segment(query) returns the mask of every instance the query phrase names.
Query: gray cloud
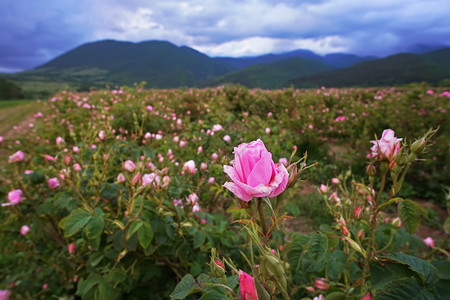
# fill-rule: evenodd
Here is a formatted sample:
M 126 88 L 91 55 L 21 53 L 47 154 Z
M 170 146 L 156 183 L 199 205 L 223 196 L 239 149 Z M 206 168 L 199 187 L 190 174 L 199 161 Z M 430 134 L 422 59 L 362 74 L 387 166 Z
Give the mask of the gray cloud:
M 293 50 L 302 47 L 321 53 L 340 51 L 350 53 L 382 56 L 405 50 L 417 44 L 450 45 L 450 7 L 447 0 L 384 0 L 363 2 L 358 0 L 288 1 L 273 2 L 268 0 L 245 1 L 233 0 L 212 1 L 208 0 L 174 1 L 139 0 L 130 2 L 115 0 L 67 0 L 40 0 L 30 1 L 2 0 L 0 6 L 0 72 L 33 68 L 83 43 L 101 39 L 113 39 L 135 41 L 158 39 L 193 47 L 210 55 L 227 55 L 231 56 L 252 55 Z

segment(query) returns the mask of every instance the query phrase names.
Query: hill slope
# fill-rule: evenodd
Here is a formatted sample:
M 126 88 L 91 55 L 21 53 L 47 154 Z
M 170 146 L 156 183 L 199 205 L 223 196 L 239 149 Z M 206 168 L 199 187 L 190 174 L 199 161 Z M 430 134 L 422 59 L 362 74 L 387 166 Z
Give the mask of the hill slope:
M 254 65 L 244 69 L 226 74 L 205 82 L 200 85 L 205 86 L 215 86 L 227 83 L 240 84 L 250 88 L 276 89 L 289 86 L 288 81 L 293 78 L 331 70 L 334 69 L 322 63 L 312 60 L 298 57 L 296 58 L 288 58 L 277 62 Z
M 22 77 L 26 76 L 58 78 L 67 81 L 88 81 L 101 84 L 106 83 L 125 85 L 131 85 L 135 82 L 146 81 L 148 87 L 166 88 L 184 86 L 192 86 L 200 81 L 232 71 L 235 69 L 218 60 L 213 59 L 197 51 L 187 47 L 178 47 L 168 42 L 160 41 L 150 41 L 135 43 L 106 40 L 83 45 L 68 52 L 33 70 L 22 73 Z
M 329 72 L 307 76 L 299 77 L 289 82 L 298 87 L 308 87 L 325 85 L 331 87 L 358 86 L 369 86 L 398 85 L 425 81 L 431 83 L 437 83 L 446 78 L 450 78 L 450 66 L 448 65 L 449 55 L 449 48 L 421 55 L 410 54 L 404 53 L 391 56 L 381 59 L 362 62 L 345 69 L 341 69 Z

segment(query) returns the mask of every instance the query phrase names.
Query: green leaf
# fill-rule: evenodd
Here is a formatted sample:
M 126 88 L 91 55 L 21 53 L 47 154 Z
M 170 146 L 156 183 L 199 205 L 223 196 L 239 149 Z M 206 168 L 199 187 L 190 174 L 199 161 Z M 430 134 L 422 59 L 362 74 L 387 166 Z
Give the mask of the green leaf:
M 404 278 L 387 283 L 375 296 L 374 298 L 378 300 L 406 300 L 404 299 L 413 300 L 434 300 L 435 298 L 432 294 L 413 277 L 409 278 Z
M 196 292 L 200 292 L 201 290 L 194 278 L 191 274 L 186 274 L 177 285 L 171 295 L 171 299 L 183 299 L 189 295 Z
M 448 234 L 450 234 L 450 217 L 447 217 L 444 223 L 444 231 Z
M 387 260 L 380 260 L 380 262 L 372 261 L 369 263 L 370 269 L 370 280 L 372 287 L 372 289 L 376 290 L 381 289 L 390 282 L 401 279 L 413 277 L 416 275 L 408 266 L 391 261 Z
M 293 271 L 293 273 L 296 273 L 300 268 L 301 264 L 301 260 L 304 246 L 307 245 L 307 244 L 309 240 L 309 236 L 305 235 L 303 235 L 295 238 L 291 243 L 289 249 L 290 249 L 288 253 L 288 259 L 291 267 Z
M 150 224 L 145 222 L 144 222 L 142 226 L 142 227 L 139 228 L 138 233 L 138 237 L 140 245 L 145 249 L 146 248 L 149 246 L 153 238 L 153 230 Z
M 91 255 L 90 256 L 88 262 L 88 264 L 94 267 L 99 264 L 104 257 L 104 254 L 102 252 L 98 252 Z
M 327 252 L 328 244 L 328 240 L 326 235 L 319 233 L 315 233 L 310 237 L 307 249 L 307 254 L 310 259 L 314 262 L 316 263 L 325 258 Z
M 38 171 L 34 171 L 30 176 L 31 182 L 34 184 L 39 184 L 44 182 L 45 180 L 45 176 L 42 172 Z
M 128 231 L 126 235 L 126 238 L 127 240 L 143 226 L 144 222 L 141 220 L 135 220 L 137 221 L 132 221 L 131 225 L 129 226 Z
M 225 294 L 219 293 L 218 291 L 212 290 L 204 294 L 198 299 L 201 300 L 215 300 L 228 299 Z
M 98 288 L 99 292 L 99 299 L 106 299 L 111 300 L 118 299 L 119 295 L 119 293 L 109 284 L 104 281 L 101 281 L 99 284 Z
M 325 298 L 325 300 L 343 300 L 347 299 L 346 294 L 342 292 L 338 291 L 328 294 Z
M 206 237 L 203 231 L 199 230 L 200 231 L 196 231 L 194 235 L 194 246 L 193 244 L 194 249 L 201 247 L 204 243 L 206 239 Z
M 399 197 L 395 197 L 397 198 L 393 198 L 386 202 L 381 204 L 381 205 L 378 206 L 377 211 L 381 211 L 383 208 L 388 206 L 399 201 L 403 201 L 403 199 Z
M 72 198 L 72 196 L 70 193 L 66 192 L 62 192 L 58 194 L 57 195 L 57 196 L 54 203 L 56 207 L 60 209 L 67 208 L 67 207 L 69 203 Z
M 417 257 L 405 254 L 399 253 L 394 253 L 387 256 L 391 259 L 408 266 L 414 271 L 418 273 L 424 285 L 429 289 L 433 288 L 439 280 L 437 270 L 435 266 L 428 262 Z
M 428 219 L 428 213 L 425 208 L 424 208 L 419 204 L 416 202 L 412 200 L 406 199 L 408 200 L 403 200 L 407 202 L 408 202 L 414 206 L 415 206 L 418 211 L 424 216 Z
M 327 256 L 326 271 L 327 277 L 334 281 L 338 281 L 339 277 L 341 274 L 345 266 L 347 257 L 346 256 L 345 252 L 340 250 L 336 250 L 336 251 L 329 253 Z
M 102 215 L 97 214 L 91 218 L 87 224 L 86 229 L 85 227 L 86 237 L 89 239 L 94 239 L 101 235 L 105 226 L 105 223 Z
M 119 194 L 120 188 L 118 184 L 116 183 L 106 183 L 104 188 L 101 193 L 101 197 L 107 199 L 112 199 L 118 196 Z
M 71 212 L 71 214 L 64 218 L 60 221 L 59 226 L 65 231 L 65 235 L 66 237 L 70 237 L 77 233 L 79 231 L 88 223 L 91 218 L 91 214 L 83 210 L 79 209 L 76 210 Z
M 98 284 L 102 281 L 102 277 L 100 275 L 93 273 L 92 273 L 85 279 L 81 279 L 78 283 L 78 288 L 76 293 L 82 296 L 88 293 L 94 286 Z
M 398 208 L 399 216 L 402 222 L 402 223 L 407 231 L 412 234 L 413 233 L 417 230 L 420 224 L 420 219 L 419 214 L 415 206 L 409 201 L 403 201 L 398 204 Z

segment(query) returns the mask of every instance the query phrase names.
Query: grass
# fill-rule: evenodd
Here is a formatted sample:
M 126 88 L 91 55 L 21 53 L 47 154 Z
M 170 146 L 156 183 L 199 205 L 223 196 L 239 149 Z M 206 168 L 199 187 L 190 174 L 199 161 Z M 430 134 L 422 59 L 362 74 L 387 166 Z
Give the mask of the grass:
M 17 125 L 25 121 L 29 118 L 35 113 L 39 111 L 44 109 L 44 103 L 40 103 L 34 100 L 9 100 L 7 101 L 0 101 L 0 135 L 4 136 L 11 130 L 12 126 Z

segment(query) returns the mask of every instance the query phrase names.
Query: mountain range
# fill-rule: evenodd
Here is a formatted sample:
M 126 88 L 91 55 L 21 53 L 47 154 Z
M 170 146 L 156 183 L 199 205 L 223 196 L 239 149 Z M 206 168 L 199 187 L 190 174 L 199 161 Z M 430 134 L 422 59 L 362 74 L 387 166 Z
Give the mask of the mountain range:
M 292 86 L 297 87 L 315 87 L 324 85 L 330 87 L 399 85 L 425 81 L 431 84 L 440 84 L 449 85 L 450 77 L 450 47 L 437 49 L 419 45 L 409 53 L 402 53 L 382 58 L 339 53 L 322 56 L 308 50 L 299 50 L 277 54 L 270 54 L 253 57 L 210 57 L 187 46 L 178 46 L 166 41 L 146 41 L 138 43 L 104 40 L 85 44 L 67 52 L 32 70 L 11 74 L 4 74 L 0 76 L 19 84 L 24 90 L 44 88 L 74 88 L 80 90 L 91 88 L 104 88 L 105 86 L 128 85 L 145 81 L 147 87 L 154 88 L 199 87 L 214 86 L 232 83 L 254 88 L 272 89 Z

